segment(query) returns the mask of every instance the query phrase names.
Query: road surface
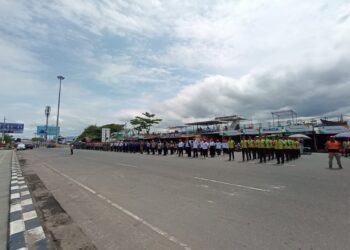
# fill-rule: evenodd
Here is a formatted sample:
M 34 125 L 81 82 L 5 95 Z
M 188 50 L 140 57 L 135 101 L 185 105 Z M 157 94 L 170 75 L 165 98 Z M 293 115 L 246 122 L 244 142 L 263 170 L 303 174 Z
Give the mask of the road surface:
M 26 160 L 26 168 L 36 173 L 55 197 L 59 203 L 99 249 L 192 249 L 204 250 L 221 249 L 350 249 L 350 159 L 342 158 L 344 170 L 327 170 L 327 154 L 313 154 L 281 166 L 271 162 L 264 164 L 240 162 L 239 153 L 236 154 L 236 161 L 230 163 L 224 156 L 211 159 L 199 159 L 179 158 L 175 156 L 160 156 L 81 150 L 75 150 L 74 155 L 70 156 L 69 149 L 37 149 L 21 152 L 20 156 Z

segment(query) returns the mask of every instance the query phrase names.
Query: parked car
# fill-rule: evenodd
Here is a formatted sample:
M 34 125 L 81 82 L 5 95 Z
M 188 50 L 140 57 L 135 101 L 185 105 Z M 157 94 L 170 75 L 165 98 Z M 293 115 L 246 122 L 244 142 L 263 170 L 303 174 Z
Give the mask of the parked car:
M 28 149 L 33 149 L 34 147 L 34 145 L 32 144 L 25 144 L 25 148 Z
M 20 143 L 18 144 L 17 145 L 17 150 L 25 150 L 26 149 L 26 145 L 24 143 Z

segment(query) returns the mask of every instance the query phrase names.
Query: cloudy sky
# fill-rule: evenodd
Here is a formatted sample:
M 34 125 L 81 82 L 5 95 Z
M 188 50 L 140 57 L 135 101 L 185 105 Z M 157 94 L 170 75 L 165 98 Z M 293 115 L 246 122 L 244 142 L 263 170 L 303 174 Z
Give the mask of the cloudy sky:
M 164 120 L 162 127 L 223 115 L 239 114 L 250 119 L 258 120 L 272 117 L 270 111 L 290 108 L 298 112 L 299 116 L 338 116 L 342 113 L 350 116 L 350 4 L 348 0 L 245 0 L 195 0 L 189 1 L 167 0 L 48 0 L 0 0 L 0 116 L 5 115 L 8 122 L 25 122 L 25 136 L 32 136 L 36 126 L 45 123 L 44 109 L 47 104 L 53 108 L 49 124 L 55 124 L 58 94 L 58 74 L 65 76 L 62 87 L 60 122 L 63 135 L 77 135 L 89 124 L 123 123 L 145 111 L 151 111 Z

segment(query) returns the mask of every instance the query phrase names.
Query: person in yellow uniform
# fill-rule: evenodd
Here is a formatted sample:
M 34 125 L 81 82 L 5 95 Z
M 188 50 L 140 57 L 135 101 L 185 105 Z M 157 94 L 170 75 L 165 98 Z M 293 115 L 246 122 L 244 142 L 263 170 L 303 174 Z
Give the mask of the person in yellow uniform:
M 248 162 L 248 139 L 247 141 L 244 135 L 241 140 L 241 144 L 242 156 L 242 160 L 244 163 L 245 159 L 246 157 Z
M 229 160 L 230 162 L 232 158 L 233 161 L 235 157 L 234 156 L 235 141 L 231 138 L 230 138 L 227 143 L 228 145 L 228 152 L 229 156 Z
M 265 137 L 261 137 L 260 140 L 260 162 L 261 164 L 264 160 L 264 163 L 266 163 L 266 137 L 264 136 Z
M 283 141 L 282 137 L 278 137 L 275 141 L 274 147 L 276 155 L 277 163 L 278 164 L 284 164 L 284 139 Z
M 271 138 L 270 141 L 271 144 L 270 149 L 271 160 L 274 160 L 275 156 L 275 147 L 274 149 L 275 143 L 275 138 Z
M 248 137 L 248 157 L 247 155 L 248 160 L 251 160 L 252 158 L 252 153 L 254 145 L 254 142 L 251 137 Z
M 257 138 L 256 136 L 253 140 L 252 138 L 253 144 L 253 160 L 256 160 L 257 158 L 258 151 L 257 144 Z
M 271 141 L 269 137 L 265 137 L 265 141 L 266 145 L 265 153 L 268 160 L 269 161 L 271 160 L 271 156 L 270 152 L 271 146 Z
M 260 141 L 261 143 L 260 137 L 256 137 L 255 141 L 255 145 L 257 154 L 257 159 L 260 159 L 260 155 L 261 151 L 259 150 L 261 149 L 260 146 L 261 148 L 260 143 L 261 145 Z

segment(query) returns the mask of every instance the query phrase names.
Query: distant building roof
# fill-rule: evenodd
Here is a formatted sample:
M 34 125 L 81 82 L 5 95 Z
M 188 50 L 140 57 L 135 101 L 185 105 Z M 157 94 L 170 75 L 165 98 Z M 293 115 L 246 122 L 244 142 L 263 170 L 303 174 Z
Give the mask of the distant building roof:
M 226 123 L 221 121 L 215 120 L 210 120 L 208 121 L 204 121 L 189 123 L 184 124 L 187 125 L 191 125 L 189 126 L 198 125 L 214 125 Z
M 235 115 L 231 115 L 233 116 L 228 116 L 216 117 L 215 120 L 224 121 L 235 121 L 246 120 L 245 118 Z

